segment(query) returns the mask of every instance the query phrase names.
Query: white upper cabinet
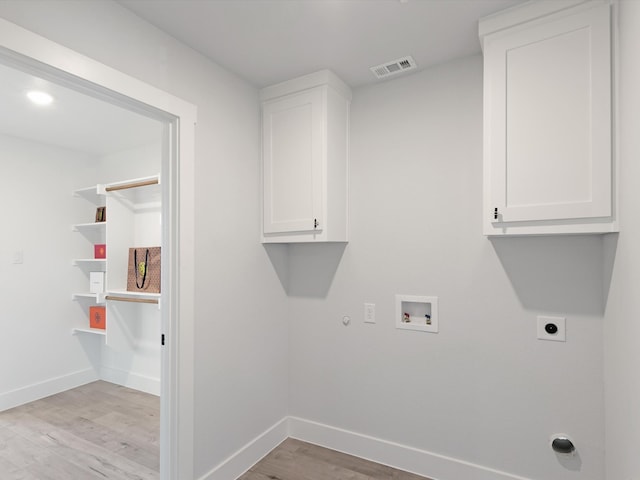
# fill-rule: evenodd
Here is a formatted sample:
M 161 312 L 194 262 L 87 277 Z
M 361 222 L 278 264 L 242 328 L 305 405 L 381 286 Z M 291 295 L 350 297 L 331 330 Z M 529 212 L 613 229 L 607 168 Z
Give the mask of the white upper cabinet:
M 282 243 L 347 241 L 348 120 L 351 95 L 349 87 L 330 71 L 325 70 L 266 88 L 261 91 L 263 127 L 263 227 L 262 242 L 267 243 Z
M 560 2 L 532 2 L 480 20 L 480 32 L 484 53 L 484 188 L 483 228 L 485 235 L 514 235 L 580 233 L 601 233 L 617 231 L 615 208 L 615 175 L 612 167 L 611 58 L 610 6 L 602 1 L 566 1 Z

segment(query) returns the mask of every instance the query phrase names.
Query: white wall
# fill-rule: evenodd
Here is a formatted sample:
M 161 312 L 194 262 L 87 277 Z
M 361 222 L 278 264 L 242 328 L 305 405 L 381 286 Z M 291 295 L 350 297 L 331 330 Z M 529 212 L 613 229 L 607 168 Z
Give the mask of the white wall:
M 120 302 L 110 302 L 107 306 L 107 321 L 111 325 L 109 334 L 121 337 L 113 342 L 103 342 L 101 352 L 100 377 L 104 380 L 159 395 L 161 382 L 161 346 L 159 340 L 161 332 L 160 310 L 154 305 L 133 304 Z M 110 233 L 112 229 L 133 228 L 130 222 L 133 214 L 126 208 L 114 201 L 121 211 L 126 211 L 126 218 L 119 218 L 107 207 L 108 224 L 107 229 L 108 260 L 107 285 L 109 289 L 125 289 L 128 254 L 129 247 L 155 246 L 161 244 L 161 208 L 135 213 L 135 227 L 133 231 Z M 150 176 L 160 173 L 162 155 L 161 126 L 158 122 L 157 137 L 155 143 L 135 148 L 110 153 L 99 158 L 96 178 L 98 183 L 116 182 Z M 134 238 L 135 242 L 124 245 L 114 245 L 112 239 Z M 119 253 L 114 251 L 120 247 Z
M 156 143 L 146 145 L 121 151 L 114 151 L 98 158 L 96 178 L 98 183 L 112 183 L 159 174 L 161 169 L 161 160 L 162 150 L 161 145 L 162 135 L 161 126 L 158 124 L 158 135 Z M 155 120 L 148 119 L 150 122 Z
M 93 303 L 87 298 L 71 302 L 71 294 L 88 291 L 88 269 L 70 265 L 73 258 L 93 258 L 93 241 L 71 231 L 72 224 L 93 222 L 96 207 L 82 198 L 71 196 L 74 190 L 93 185 L 158 173 L 160 166 L 160 129 L 158 129 L 158 145 L 117 152 L 101 158 L 4 135 L 0 135 L 0 155 L 2 159 L 1 198 L 3 206 L 3 235 L 0 241 L 3 268 L 0 272 L 1 314 L 6 330 L 2 338 L 3 373 L 0 388 L 0 410 L 100 378 L 155 393 L 159 391 L 160 373 L 159 312 L 140 309 L 140 317 L 130 332 L 135 334 L 131 350 L 117 351 L 105 345 L 104 337 L 80 334 L 72 337 L 72 327 L 89 327 L 88 309 Z M 25 263 L 17 265 L 12 263 L 15 251 L 23 251 Z
M 71 328 L 83 318 L 88 322 L 88 317 L 79 304 L 71 301 L 71 292 L 88 290 L 88 280 L 71 262 L 71 258 L 77 258 L 78 234 L 71 231 L 71 224 L 82 223 L 82 203 L 72 196 L 72 191 L 93 181 L 94 163 L 88 155 L 48 146 L 0 134 L 0 201 L 2 216 L 2 234 L 0 238 L 0 321 L 3 333 L 0 337 L 0 411 L 28 400 L 66 389 L 95 377 L 94 364 L 98 345 L 91 343 L 80 343 L 71 334 Z M 13 265 L 13 253 L 22 250 L 24 263 Z
M 392 81 L 355 90 L 352 105 L 350 191 L 350 241 L 336 270 L 314 267 L 335 263 L 342 251 L 302 246 L 292 247 L 289 270 L 290 314 L 291 415 L 532 479 L 558 480 L 577 479 L 602 480 L 604 475 L 602 342 L 603 282 L 603 244 L 600 236 L 499 239 L 491 242 L 481 234 L 482 142 L 482 58 L 472 57 Z M 395 329 L 394 294 L 439 296 L 440 334 Z M 536 314 L 551 313 L 567 317 L 567 343 L 545 342 L 536 340 Z M 549 447 L 549 436 L 560 431 L 573 436 L 580 455 L 567 465 L 561 464 Z M 376 325 L 363 323 L 363 302 L 376 303 Z M 342 315 L 352 316 L 351 326 L 342 326 Z M 451 471 L 435 478 L 456 479 Z M 499 476 L 479 477 L 477 472 L 469 478 L 507 478 Z M 421 473 L 431 471 L 427 460 Z
M 0 16 L 188 101 L 198 106 L 198 123 L 196 131 L 196 218 L 195 315 L 195 474 L 199 478 L 259 434 L 284 417 L 287 413 L 288 339 L 286 316 L 286 297 L 265 251 L 259 242 L 258 161 L 260 156 L 259 109 L 257 90 L 111 1 L 35 1 L 0 1 Z
M 606 435 L 607 458 L 606 479 L 611 480 L 626 480 L 640 477 L 640 413 L 640 379 L 638 372 L 640 365 L 640 297 L 637 292 L 640 281 L 640 206 L 638 196 L 638 180 L 640 176 L 640 136 L 640 116 L 638 112 L 640 101 L 640 63 L 638 59 L 638 46 L 640 42 L 640 3 L 629 0 L 622 0 L 619 6 L 620 37 L 619 62 L 619 151 L 618 155 L 620 174 L 620 220 L 621 230 L 617 244 L 616 258 L 608 301 L 604 327 L 605 349 Z
M 602 317 L 611 242 L 598 236 L 488 240 L 481 235 L 482 70 L 480 58 L 467 59 L 407 77 L 356 90 L 352 108 L 351 241 L 347 247 L 292 246 L 283 288 L 259 240 L 259 110 L 255 89 L 111 2 L 39 1 L 0 1 L 1 16 L 198 105 L 196 152 L 196 337 L 195 354 L 196 476 L 200 477 L 288 413 L 301 417 L 530 478 L 600 480 L 604 479 Z M 607 317 L 608 382 L 610 438 L 630 441 L 630 448 L 610 453 L 609 480 L 637 474 L 638 419 L 626 416 L 638 402 L 638 385 L 629 381 L 639 354 L 633 349 L 635 302 L 625 283 L 634 279 L 634 269 L 617 265 L 634 263 L 633 238 L 621 239 Z M 440 297 L 440 333 L 436 335 L 394 330 L 393 297 L 395 293 L 435 295 Z M 567 315 L 567 344 L 535 340 L 535 316 L 541 312 Z M 562 464 L 547 446 L 550 433 L 565 432 L 574 437 L 580 454 L 572 463 Z M 639 13 L 632 1 L 623 3 L 623 45 L 628 45 L 624 59 L 632 58 Z M 636 153 L 634 112 L 631 105 L 626 111 L 625 159 Z M 633 165 L 627 160 L 623 197 L 626 219 L 631 217 Z M 363 302 L 376 303 L 377 325 L 362 324 Z M 636 66 L 628 63 L 629 87 L 637 76 Z M 343 314 L 353 317 L 349 328 L 341 324 Z M 282 261 L 277 247 L 268 253 Z M 630 106 L 636 94 L 626 93 Z

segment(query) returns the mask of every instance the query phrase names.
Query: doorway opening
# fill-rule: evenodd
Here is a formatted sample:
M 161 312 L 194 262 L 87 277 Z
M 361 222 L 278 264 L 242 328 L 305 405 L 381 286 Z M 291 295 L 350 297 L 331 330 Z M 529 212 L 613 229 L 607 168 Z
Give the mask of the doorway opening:
M 54 100 L 49 110 L 17 105 L 25 95 L 15 93 L 3 111 L 14 117 L 0 120 L 0 147 L 3 151 L 4 204 L 13 205 L 5 243 L 0 250 L 10 262 L 7 278 L 0 277 L 3 293 L 13 301 L 3 316 L 16 327 L 23 340 L 12 339 L 11 364 L 16 366 L 0 388 L 0 410 L 100 379 L 160 396 L 160 478 L 164 480 L 192 477 L 192 420 L 193 240 L 193 141 L 196 107 L 7 22 L 0 21 L 0 68 L 15 90 L 49 90 Z M 161 247 L 161 292 L 131 293 L 126 289 L 129 247 Z M 95 307 L 104 307 L 107 317 L 104 333 L 88 324 Z M 98 218 L 102 207 L 106 207 L 106 218 Z M 106 244 L 105 259 L 97 251 Z

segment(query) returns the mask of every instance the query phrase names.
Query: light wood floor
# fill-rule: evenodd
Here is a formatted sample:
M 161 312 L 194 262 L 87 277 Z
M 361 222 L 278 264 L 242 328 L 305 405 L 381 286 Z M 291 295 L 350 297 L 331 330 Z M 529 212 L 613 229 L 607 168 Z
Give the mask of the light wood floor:
M 429 480 L 424 477 L 398 470 L 359 458 L 289 438 L 237 480 Z
M 93 479 L 124 480 L 155 480 L 159 478 L 159 397 L 147 394 L 105 382 L 99 381 L 0 413 L 0 480 L 89 480 Z
M 157 480 L 159 476 L 159 397 L 99 381 L 0 413 L 0 480 L 89 480 L 98 478 L 104 480 Z M 287 439 L 237 480 L 428 480 L 423 477 L 293 439 Z

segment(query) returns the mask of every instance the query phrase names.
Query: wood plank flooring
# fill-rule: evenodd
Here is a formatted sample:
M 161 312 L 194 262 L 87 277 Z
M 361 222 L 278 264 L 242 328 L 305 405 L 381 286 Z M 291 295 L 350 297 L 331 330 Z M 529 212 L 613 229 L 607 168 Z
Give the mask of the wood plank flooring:
M 102 381 L 98 381 L 0 413 L 0 480 L 86 480 L 96 479 L 123 480 L 157 480 L 159 476 L 159 434 L 160 406 L 158 397 Z
M 289 438 L 282 443 L 242 476 L 237 480 L 429 480 L 424 477 L 402 471 L 349 455 Z
M 154 396 L 102 381 L 98 381 L 0 413 L 0 480 L 157 480 L 159 476 L 159 397 Z M 428 480 L 423 477 L 293 439 L 287 439 L 237 480 Z

